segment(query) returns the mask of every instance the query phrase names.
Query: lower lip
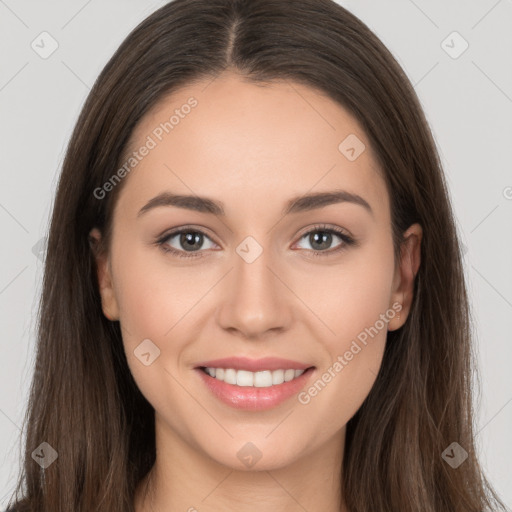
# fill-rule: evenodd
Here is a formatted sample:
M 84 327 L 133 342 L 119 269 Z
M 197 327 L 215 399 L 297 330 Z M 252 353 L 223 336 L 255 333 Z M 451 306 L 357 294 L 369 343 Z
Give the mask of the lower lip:
M 210 376 L 200 369 L 196 368 L 200 375 L 203 381 L 213 394 L 223 402 L 237 409 L 258 410 L 263 410 L 270 409 L 279 405 L 300 391 L 304 386 L 306 382 L 314 371 L 314 367 L 311 367 L 298 377 L 281 384 L 266 387 L 238 386 L 229 384 Z

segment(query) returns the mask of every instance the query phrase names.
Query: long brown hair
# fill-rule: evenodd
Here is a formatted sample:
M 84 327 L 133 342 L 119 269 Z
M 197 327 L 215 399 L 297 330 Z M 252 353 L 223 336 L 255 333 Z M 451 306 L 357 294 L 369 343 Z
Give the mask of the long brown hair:
M 389 332 L 381 370 L 367 399 L 348 424 L 341 489 L 350 512 L 409 511 L 417 512 L 506 510 L 479 468 L 474 440 L 471 381 L 473 368 L 470 315 L 458 236 L 444 176 L 433 138 L 413 87 L 396 60 L 371 30 L 343 7 L 330 0 L 174 0 L 153 13 L 130 33 L 100 74 L 87 99 L 71 137 L 63 165 L 51 219 L 40 308 L 36 362 L 24 427 L 24 459 L 13 498 L 21 511 L 58 512 L 133 511 L 134 489 L 155 462 L 154 411 L 134 383 L 125 357 L 119 323 L 107 321 L 102 312 L 95 263 L 88 235 L 92 227 L 100 228 L 107 248 L 114 206 L 123 182 L 101 200 L 93 193 L 115 174 L 137 122 L 165 95 L 196 80 L 210 79 L 231 68 L 249 81 L 289 80 L 318 89 L 347 109 L 362 124 L 385 177 L 390 199 L 395 254 L 398 258 L 402 233 L 415 221 L 422 225 L 421 265 L 416 278 L 414 298 L 409 318 L 400 330 Z M 45 441 L 58 452 L 58 460 L 43 470 L 30 454 Z M 468 458 L 454 470 L 441 455 L 454 440 L 468 453 Z

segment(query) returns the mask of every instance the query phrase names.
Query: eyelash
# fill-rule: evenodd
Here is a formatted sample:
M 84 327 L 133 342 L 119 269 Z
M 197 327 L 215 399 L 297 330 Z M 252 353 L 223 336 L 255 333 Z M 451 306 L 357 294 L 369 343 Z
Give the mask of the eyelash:
M 302 235 L 298 240 L 301 240 L 312 233 L 317 232 L 329 233 L 337 235 L 343 242 L 339 247 L 333 250 L 316 251 L 312 250 L 314 257 L 323 257 L 339 253 L 345 250 L 350 246 L 356 245 L 357 241 L 339 228 L 329 227 L 325 225 L 315 225 L 312 229 Z M 180 258 L 198 258 L 203 257 L 202 250 L 190 252 L 177 250 L 166 245 L 170 239 L 182 233 L 188 233 L 201 234 L 210 239 L 207 234 L 198 229 L 185 226 L 176 230 L 166 234 L 156 240 L 155 244 L 161 248 L 165 253 L 169 253 Z

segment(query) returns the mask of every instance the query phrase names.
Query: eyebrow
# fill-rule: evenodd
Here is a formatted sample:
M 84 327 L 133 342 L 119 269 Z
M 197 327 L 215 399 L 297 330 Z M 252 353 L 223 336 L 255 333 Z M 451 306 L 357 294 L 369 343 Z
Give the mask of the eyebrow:
M 362 206 L 365 209 L 373 216 L 373 211 L 368 202 L 359 195 L 342 190 L 335 190 L 331 191 L 314 193 L 295 197 L 288 201 L 282 213 L 283 216 L 312 210 L 339 203 L 351 203 Z M 225 212 L 223 203 L 209 198 L 192 195 L 187 195 L 175 194 L 168 192 L 164 192 L 149 200 L 140 210 L 137 216 L 139 217 L 150 210 L 157 207 L 168 206 L 173 206 L 203 213 L 212 214 L 225 217 Z

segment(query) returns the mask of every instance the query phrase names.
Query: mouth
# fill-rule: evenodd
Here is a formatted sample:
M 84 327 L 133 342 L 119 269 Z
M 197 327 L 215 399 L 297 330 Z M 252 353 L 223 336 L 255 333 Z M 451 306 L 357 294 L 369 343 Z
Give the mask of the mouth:
M 273 408 L 282 404 L 303 389 L 315 373 L 316 367 L 298 362 L 276 358 L 268 358 L 257 360 L 252 360 L 245 358 L 228 358 L 204 362 L 194 368 L 212 395 L 224 403 L 237 409 L 243 409 L 255 411 Z

